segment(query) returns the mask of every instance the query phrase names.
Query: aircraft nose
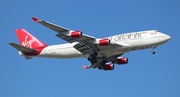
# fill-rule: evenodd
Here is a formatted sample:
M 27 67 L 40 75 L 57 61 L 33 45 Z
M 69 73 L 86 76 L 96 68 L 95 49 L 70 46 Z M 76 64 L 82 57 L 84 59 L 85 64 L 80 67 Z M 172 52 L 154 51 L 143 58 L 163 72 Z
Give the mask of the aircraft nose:
M 162 37 L 159 38 L 161 42 L 165 43 L 166 42 L 170 40 L 172 38 L 170 36 L 163 33 L 162 32 L 160 36 Z
M 168 41 L 169 40 L 172 38 L 168 35 L 166 36 Z
M 168 41 L 172 38 L 168 35 L 164 34 L 164 36 L 167 38 L 164 40 Z

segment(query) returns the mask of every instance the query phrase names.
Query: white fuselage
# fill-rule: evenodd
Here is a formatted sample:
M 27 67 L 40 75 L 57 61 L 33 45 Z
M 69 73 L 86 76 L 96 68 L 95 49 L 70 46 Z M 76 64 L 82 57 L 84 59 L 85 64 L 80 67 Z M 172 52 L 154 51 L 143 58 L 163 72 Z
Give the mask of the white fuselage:
M 110 45 L 106 46 L 98 46 L 99 50 L 98 52 L 98 56 L 97 57 L 105 56 L 118 55 L 128 52 L 136 50 L 139 50 L 151 48 L 155 46 L 157 47 L 158 46 L 166 42 L 170 39 L 170 36 L 167 35 L 162 33 L 155 30 L 147 30 L 149 31 L 144 31 L 129 33 L 112 36 L 106 38 L 110 39 L 111 43 L 113 44 L 120 45 L 115 47 Z M 42 52 L 38 55 L 36 56 L 40 57 L 55 58 L 72 58 L 83 57 L 87 57 L 90 55 L 85 55 L 80 52 L 73 47 L 73 46 L 77 44 L 79 42 L 75 42 L 73 43 L 64 44 L 54 45 L 48 46 L 42 50 Z

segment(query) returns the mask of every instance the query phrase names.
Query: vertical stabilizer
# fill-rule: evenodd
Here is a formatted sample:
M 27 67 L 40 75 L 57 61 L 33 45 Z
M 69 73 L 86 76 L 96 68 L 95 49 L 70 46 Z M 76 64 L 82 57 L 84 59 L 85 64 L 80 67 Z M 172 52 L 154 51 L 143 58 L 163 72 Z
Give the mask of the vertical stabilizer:
M 19 40 L 21 45 L 26 47 L 29 48 L 36 49 L 37 48 L 46 47 L 47 45 L 41 41 L 39 40 L 35 37 L 29 33 L 24 29 L 19 29 L 15 30 L 17 36 Z

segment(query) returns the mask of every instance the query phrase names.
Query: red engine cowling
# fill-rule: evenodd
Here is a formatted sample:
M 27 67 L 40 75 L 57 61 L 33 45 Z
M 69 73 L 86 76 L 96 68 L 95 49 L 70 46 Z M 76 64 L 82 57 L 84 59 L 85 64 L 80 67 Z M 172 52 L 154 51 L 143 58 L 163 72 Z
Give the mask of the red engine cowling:
M 99 40 L 96 44 L 100 45 L 101 46 L 105 46 L 110 44 L 110 40 L 107 38 L 108 39 L 103 39 Z
M 68 34 L 66 35 L 73 38 L 78 38 L 82 36 L 82 32 L 80 31 L 72 31 Z
M 128 58 L 124 57 L 121 57 L 117 59 L 116 63 L 120 65 L 123 64 L 127 64 L 128 62 Z
M 103 70 L 114 70 L 114 64 L 108 64 L 110 63 L 106 64 L 103 68 Z

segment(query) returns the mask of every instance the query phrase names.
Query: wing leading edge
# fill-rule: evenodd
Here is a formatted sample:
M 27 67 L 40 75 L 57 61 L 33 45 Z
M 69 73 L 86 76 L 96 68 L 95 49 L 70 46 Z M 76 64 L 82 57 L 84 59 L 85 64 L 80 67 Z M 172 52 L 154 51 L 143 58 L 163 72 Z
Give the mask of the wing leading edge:
M 68 29 L 57 25 L 49 22 L 47 21 L 41 20 L 35 17 L 32 17 L 32 18 L 35 22 L 39 23 L 44 26 L 51 29 L 59 34 L 56 34 L 56 36 L 70 43 L 75 42 L 93 42 L 97 39 L 95 37 L 84 34 L 82 34 L 82 36 L 78 38 L 76 38 L 68 37 L 67 34 L 71 32 L 69 31 L 73 31 Z

